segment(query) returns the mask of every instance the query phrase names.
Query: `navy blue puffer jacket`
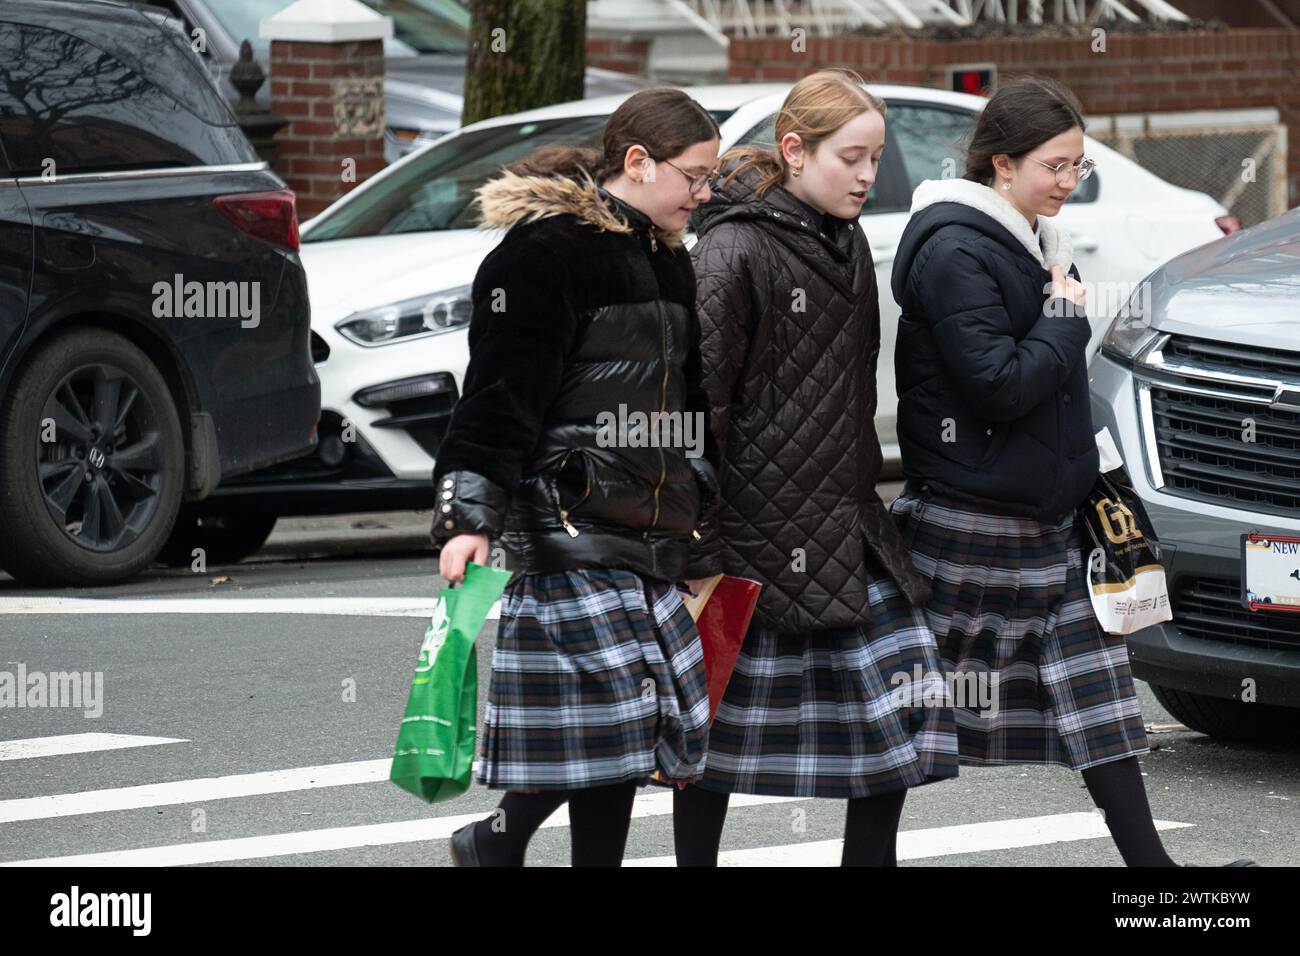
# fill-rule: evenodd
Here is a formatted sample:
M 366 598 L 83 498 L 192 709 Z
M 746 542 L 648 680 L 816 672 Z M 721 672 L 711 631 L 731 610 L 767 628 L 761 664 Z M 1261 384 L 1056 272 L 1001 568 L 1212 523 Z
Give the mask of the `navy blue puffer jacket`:
M 1012 206 L 989 187 L 962 179 L 921 184 L 895 259 L 890 286 L 902 310 L 895 354 L 899 406 L 898 433 L 906 478 L 993 513 L 1026 516 L 1050 523 L 1061 519 L 1087 496 L 1097 475 L 1099 463 L 1091 417 L 1085 355 L 1091 329 L 1086 314 L 1067 299 L 1049 299 L 1050 265 L 1057 260 L 1079 277 L 1069 258 L 1069 238 L 1051 221 L 1039 217 L 1037 234 Z

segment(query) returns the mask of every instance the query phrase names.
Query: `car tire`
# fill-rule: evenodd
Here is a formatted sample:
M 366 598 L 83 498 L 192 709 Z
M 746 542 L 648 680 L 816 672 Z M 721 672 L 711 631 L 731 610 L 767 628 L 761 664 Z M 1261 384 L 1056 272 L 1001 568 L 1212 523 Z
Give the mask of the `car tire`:
M 1214 697 L 1152 684 L 1151 688 L 1158 701 L 1178 720 L 1192 730 L 1220 739 L 1276 743 L 1291 743 L 1300 741 L 1300 730 L 1296 729 L 1300 711 L 1286 707 Z
M 0 407 L 0 566 L 26 585 L 99 586 L 128 580 L 151 563 L 169 535 L 180 505 L 185 482 L 185 451 L 178 412 L 162 375 L 143 351 L 121 335 L 97 328 L 79 328 L 58 334 L 32 351 Z
M 183 507 L 171 534 L 159 555 L 158 561 L 173 567 L 188 567 L 196 560 L 195 549 L 202 549 L 205 564 L 214 565 L 236 563 L 255 553 L 263 546 L 275 527 L 279 516 L 253 512 L 236 514 L 201 514 Z

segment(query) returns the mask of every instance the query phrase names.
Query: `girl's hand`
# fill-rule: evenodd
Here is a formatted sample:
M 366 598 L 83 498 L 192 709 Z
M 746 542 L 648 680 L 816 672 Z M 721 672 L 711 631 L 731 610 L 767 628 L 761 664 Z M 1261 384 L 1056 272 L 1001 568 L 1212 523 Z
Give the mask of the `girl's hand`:
M 682 582 L 689 590 L 692 596 L 699 595 L 710 579 L 708 578 L 701 579 L 687 579 Z
M 1072 277 L 1067 275 L 1063 267 L 1059 265 L 1053 265 L 1050 271 L 1052 280 L 1050 294 L 1054 298 L 1059 297 L 1068 299 L 1081 309 L 1086 303 L 1086 291 L 1083 285 Z
M 439 573 L 451 584 L 459 584 L 463 582 L 467 563 L 471 560 L 478 565 L 485 565 L 489 547 L 489 539 L 487 535 L 479 534 L 459 534 L 445 542 L 440 553 Z

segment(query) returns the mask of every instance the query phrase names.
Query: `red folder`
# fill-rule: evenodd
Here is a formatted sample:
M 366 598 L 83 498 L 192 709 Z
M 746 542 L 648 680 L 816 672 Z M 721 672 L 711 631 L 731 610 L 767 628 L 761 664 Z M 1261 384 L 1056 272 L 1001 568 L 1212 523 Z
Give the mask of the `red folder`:
M 712 723 L 731 676 L 753 614 L 761 587 L 759 581 L 727 575 L 716 575 L 706 581 L 698 594 L 683 593 L 683 602 L 694 619 L 700 635 L 707 678 L 709 699 L 709 719 Z M 666 780 L 657 770 L 650 777 L 655 782 L 664 784 L 675 783 L 679 789 L 687 783 Z
M 728 575 L 716 575 L 708 581 L 698 594 L 682 599 L 695 620 L 701 639 L 708 682 L 711 723 L 729 681 L 751 620 L 761 588 L 760 582 Z

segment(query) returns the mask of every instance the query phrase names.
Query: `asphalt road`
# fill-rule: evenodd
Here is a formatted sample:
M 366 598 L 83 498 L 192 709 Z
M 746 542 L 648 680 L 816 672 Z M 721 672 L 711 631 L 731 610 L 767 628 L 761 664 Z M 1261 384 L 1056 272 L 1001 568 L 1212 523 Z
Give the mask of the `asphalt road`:
M 205 574 L 159 568 L 124 587 L 33 592 L 0 575 L 0 670 L 102 672 L 102 715 L 88 716 L 84 707 L 0 708 L 0 863 L 39 861 L 86 865 L 448 865 L 447 835 L 495 806 L 498 795 L 477 787 L 451 802 L 427 805 L 387 781 L 387 766 L 437 579 L 424 516 L 407 514 L 283 521 L 262 553 L 241 565 L 209 568 Z M 1177 725 L 1142 683 L 1139 691 L 1154 750 L 1142 762 L 1151 803 L 1172 857 L 1211 866 L 1245 855 L 1264 865 L 1295 865 L 1300 856 L 1300 751 L 1217 742 Z M 1077 772 L 1055 767 L 963 768 L 959 779 L 916 789 L 908 797 L 898 846 L 901 865 L 1117 866 L 1122 864 Z M 837 864 L 844 812 L 843 802 L 735 797 L 724 836 L 724 864 Z M 670 794 L 653 787 L 640 795 L 627 849 L 627 865 L 668 864 L 672 853 Z M 530 865 L 568 863 L 567 816 L 560 810 L 533 840 Z M 479 639 L 480 711 L 486 692 L 496 621 L 490 620 Z

